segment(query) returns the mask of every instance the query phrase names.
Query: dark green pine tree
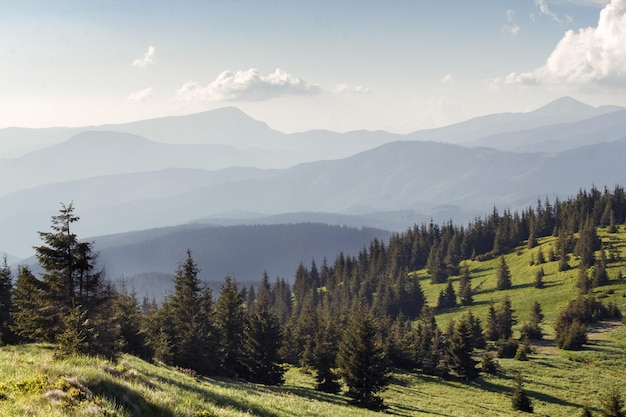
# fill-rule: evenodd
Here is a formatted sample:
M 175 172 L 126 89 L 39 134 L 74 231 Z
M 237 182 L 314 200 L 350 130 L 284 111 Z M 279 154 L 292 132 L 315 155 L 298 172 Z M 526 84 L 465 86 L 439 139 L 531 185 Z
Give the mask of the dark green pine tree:
M 512 328 L 516 321 L 514 315 L 513 316 L 514 311 L 512 308 L 511 300 L 509 296 L 505 296 L 496 312 L 497 322 L 497 328 L 500 339 L 507 340 L 512 337 Z
M 245 369 L 243 366 L 243 339 L 245 320 L 245 316 L 243 308 L 243 300 L 236 283 L 228 276 L 221 288 L 221 292 L 215 306 L 215 318 L 217 330 L 219 338 L 218 356 L 221 361 L 219 371 L 222 375 L 229 377 L 234 377 L 245 374 Z
M 596 262 L 593 272 L 592 285 L 593 288 L 606 285 L 609 283 L 609 279 L 608 274 L 606 270 L 606 263 L 607 261 L 605 251 L 601 249 L 599 258 Z
M 523 379 L 521 373 L 518 373 L 515 382 L 515 386 L 512 395 L 512 406 L 514 410 L 532 413 L 534 410 L 531 399 L 528 396 L 523 387 Z
M 498 328 L 498 319 L 496 310 L 494 304 L 490 304 L 488 310 L 487 323 L 485 331 L 485 335 L 488 340 L 492 341 L 496 341 L 500 339 L 500 336 Z
M 593 266 L 595 261 L 594 252 L 597 250 L 601 249 L 601 241 L 598 236 L 592 217 L 588 217 L 585 221 L 583 221 L 579 231 L 579 238 L 576 243 L 574 250 L 574 254 L 580 257 L 580 262 L 587 267 Z
M 347 394 L 356 406 L 377 410 L 384 409 L 383 399 L 376 394 L 385 389 L 389 383 L 390 371 L 382 342 L 373 318 L 370 313 L 361 310 L 354 312 L 343 335 L 339 348 L 337 362 L 343 379 L 348 388 Z
M 422 310 L 418 324 L 415 333 L 415 346 L 416 356 L 415 361 L 418 367 L 425 373 L 431 375 L 437 375 L 447 370 L 447 364 L 443 364 L 444 352 L 444 346 L 442 334 L 437 325 L 432 309 L 425 305 Z
M 587 265 L 581 262 L 578 268 L 578 279 L 577 277 L 576 285 L 579 291 L 579 294 L 583 295 L 588 293 L 591 289 L 591 282 L 588 276 Z
M 449 342 L 449 353 L 448 357 L 450 362 L 451 369 L 455 371 L 458 376 L 467 380 L 475 379 L 479 373 L 477 367 L 477 363 L 472 357 L 472 353 L 474 349 L 474 341 L 473 343 L 474 332 L 473 325 L 467 317 L 463 317 L 456 325 Z
M 497 270 L 497 290 L 503 290 L 510 289 L 512 285 L 510 272 L 505 260 L 504 256 L 501 255 Z
M 541 323 L 544 317 L 541 306 L 537 301 L 535 301 L 532 308 L 531 313 L 531 318 L 529 322 L 524 323 L 521 330 L 521 339 L 525 339 L 538 340 L 543 338 L 543 332 L 541 328 Z
M 448 276 L 443 254 L 442 244 L 438 239 L 432 244 L 427 260 L 427 266 L 431 279 L 431 283 L 444 283 Z
M 247 315 L 244 333 L 243 348 L 244 361 L 246 369 L 245 378 L 250 381 L 268 385 L 278 385 L 284 383 L 284 369 L 280 366 L 281 358 L 279 352 L 282 343 L 281 339 L 282 335 L 279 321 L 277 317 L 269 311 L 269 292 L 267 292 L 268 297 L 257 298 L 254 310 Z
M 84 310 L 87 319 L 82 322 L 98 328 L 98 338 L 105 338 L 108 330 L 107 324 L 100 321 L 108 318 L 106 314 L 99 316 L 100 310 L 105 303 L 108 294 L 103 281 L 103 272 L 96 269 L 96 262 L 97 254 L 93 252 L 91 242 L 80 242 L 71 229 L 72 224 L 80 219 L 73 214 L 74 209 L 72 204 L 66 205 L 62 204 L 60 214 L 52 217 L 51 232 L 38 232 L 43 242 L 41 246 L 35 247 L 36 255 L 39 263 L 44 270 L 42 277 L 43 285 L 42 307 L 41 312 L 50 320 L 46 328 L 47 338 L 51 340 L 65 331 L 64 319 L 72 313 L 72 317 L 82 316 Z M 93 347 L 98 350 L 98 341 L 96 340 Z M 79 305 L 81 311 L 76 311 Z
M 337 345 L 338 333 L 331 319 L 325 318 L 321 321 L 314 339 L 314 346 L 312 354 L 312 366 L 315 371 L 316 389 L 323 392 L 332 393 L 336 393 L 340 392 L 339 376 L 334 370 L 336 363 L 338 346 Z
M 0 263 L 0 345 L 14 343 L 15 339 L 12 330 L 11 332 L 12 320 L 11 316 L 12 306 L 13 287 L 12 278 L 12 272 L 8 265 L 6 254 L 1 265 Z
M 456 299 L 456 294 L 451 280 L 449 278 L 446 288 L 440 292 L 438 299 L 438 303 L 437 308 L 439 309 L 443 309 L 456 307 L 457 304 Z
M 135 291 L 129 293 L 123 281 L 120 290 L 115 292 L 110 313 L 112 318 L 111 325 L 115 326 L 119 328 L 119 338 L 117 342 L 120 351 L 134 355 L 142 358 L 148 360 L 152 358 L 152 353 L 148 347 L 147 335 L 142 328 L 142 316 L 139 303 Z
M 166 329 L 170 336 L 174 364 L 183 368 L 192 369 L 203 374 L 211 374 L 214 370 L 213 363 L 214 351 L 210 352 L 204 351 L 209 344 L 207 338 L 215 337 L 213 332 L 205 327 L 212 324 L 212 318 L 208 316 L 203 308 L 203 291 L 202 284 L 198 276 L 200 271 L 192 255 L 191 251 L 187 249 L 187 256 L 184 262 L 179 265 L 174 278 L 174 292 L 165 302 L 170 318 L 170 329 Z
M 459 285 L 459 294 L 460 304 L 464 306 L 471 306 L 473 303 L 473 297 L 471 285 L 471 281 L 468 267 L 462 268 Z
M 13 294 L 12 308 L 11 315 L 13 322 L 11 329 L 20 340 L 28 342 L 39 342 L 44 341 L 49 342 L 53 341 L 46 329 L 50 320 L 49 317 L 43 314 L 42 309 L 44 290 L 44 284 L 36 278 L 28 267 L 23 265 L 18 268 L 18 272 Z

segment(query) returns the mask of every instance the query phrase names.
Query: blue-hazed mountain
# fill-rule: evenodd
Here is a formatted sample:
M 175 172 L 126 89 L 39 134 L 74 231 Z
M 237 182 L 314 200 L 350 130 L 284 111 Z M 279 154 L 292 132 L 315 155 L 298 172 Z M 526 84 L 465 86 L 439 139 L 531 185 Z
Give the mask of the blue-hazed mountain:
M 594 107 L 578 101 L 570 97 L 562 97 L 532 111 L 519 113 L 498 113 L 474 118 L 466 121 L 435 129 L 417 131 L 407 135 L 407 139 L 437 141 L 459 144 L 481 144 L 480 139 L 497 135 L 555 125 L 565 125 L 625 109 L 618 106 L 606 106 Z M 541 149 L 530 146 L 522 151 L 528 152 L 540 151 Z M 538 145 L 540 139 L 533 142 Z M 602 142 L 602 138 L 598 138 L 598 142 Z
M 469 148 L 457 145 L 415 141 L 395 142 L 343 159 L 302 164 L 283 170 L 267 170 L 235 168 L 212 172 L 171 169 L 157 173 L 128 174 L 95 178 L 25 190 L 0 198 L 0 249 L 21 256 L 34 244 L 37 230 L 46 230 L 50 216 L 56 213 L 60 201 L 73 201 L 82 220 L 77 230 L 81 236 L 96 235 L 180 224 L 208 217 L 259 217 L 283 213 L 318 212 L 366 215 L 372 213 L 391 212 L 390 218 L 405 209 L 425 217 L 444 208 L 454 221 L 463 222 L 491 211 L 491 207 L 518 209 L 526 207 L 547 196 L 565 198 L 575 194 L 580 188 L 599 187 L 626 184 L 626 172 L 622 168 L 623 157 L 626 153 L 626 141 L 620 140 L 583 147 L 554 154 L 505 152 L 487 148 Z
M 583 146 L 596 144 L 602 142 L 610 142 L 626 138 L 626 110 L 619 110 L 575 122 L 549 125 L 536 128 L 498 134 L 477 139 L 468 143 L 467 145 L 492 147 L 501 150 L 524 152 L 531 150 L 535 152 L 548 152 L 552 153 L 577 148 Z
M 252 166 L 263 165 L 261 152 L 245 152 L 226 145 L 188 144 L 168 144 L 156 142 L 133 134 L 107 131 L 89 131 L 78 134 L 59 144 L 16 158 L 0 160 L 0 177 L 5 179 L 0 185 L 0 195 L 27 188 L 87 178 L 127 173 L 147 172 L 173 168 L 206 169 L 221 169 L 233 166 Z
M 319 130 L 289 134 L 282 133 L 250 117 L 238 109 L 230 107 L 188 115 L 163 117 L 127 123 L 69 128 L 50 128 L 38 129 L 12 128 L 0 129 L 0 158 L 16 157 L 29 151 L 60 143 L 82 132 L 97 130 L 135 134 L 157 142 L 177 144 L 202 144 L 227 145 L 242 150 L 262 150 L 273 153 L 264 159 L 265 167 L 283 168 L 297 163 L 325 159 L 343 158 L 388 142 L 399 140 L 423 140 L 456 143 L 470 143 L 485 137 L 553 125 L 576 122 L 623 109 L 615 106 L 592 107 L 569 97 L 563 97 L 533 111 L 520 113 L 501 113 L 482 116 L 441 128 L 424 130 L 402 135 L 379 131 L 372 132 L 360 131 L 341 133 Z
M 154 297 L 160 301 L 164 295 L 173 291 L 173 276 L 180 262 L 184 261 L 187 249 L 191 251 L 201 271 L 199 276 L 203 281 L 220 282 L 228 275 L 244 283 L 259 282 L 264 272 L 268 273 L 272 281 L 278 276 L 292 283 L 298 266 L 301 262 L 309 268 L 313 259 L 320 268 L 325 257 L 331 265 L 341 251 L 347 256 L 355 256 L 375 239 L 387 243 L 391 232 L 372 228 L 357 228 L 316 223 L 297 223 L 295 224 L 219 226 L 195 224 L 102 236 L 91 237 L 86 240 L 93 242 L 95 250 L 99 253 L 98 264 L 105 269 L 107 278 L 115 282 L 123 278 L 127 287 L 135 290 L 139 297 Z M 25 262 L 31 264 L 35 272 L 39 271 L 33 257 Z

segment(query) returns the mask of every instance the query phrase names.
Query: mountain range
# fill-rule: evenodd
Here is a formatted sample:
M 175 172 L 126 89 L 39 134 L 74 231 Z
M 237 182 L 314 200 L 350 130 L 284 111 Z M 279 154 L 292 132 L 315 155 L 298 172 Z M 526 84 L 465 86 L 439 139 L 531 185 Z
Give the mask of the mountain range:
M 231 107 L 188 116 L 176 116 L 118 125 L 79 128 L 21 129 L 0 129 L 0 144 L 22 138 L 39 150 L 0 160 L 0 174 L 5 180 L 0 187 L 0 250 L 25 258 L 31 253 L 39 230 L 48 230 L 50 216 L 55 214 L 61 202 L 73 201 L 81 220 L 75 229 L 82 236 L 96 236 L 189 223 L 210 223 L 216 225 L 297 223 L 313 221 L 321 216 L 331 223 L 402 230 L 416 222 L 453 220 L 462 223 L 490 211 L 492 207 L 519 209 L 546 197 L 566 197 L 592 185 L 609 187 L 625 182 L 626 175 L 620 168 L 621 156 L 626 154 L 626 109 L 613 106 L 593 107 L 565 97 L 532 112 L 489 115 L 446 127 L 401 135 L 384 132 L 347 132 L 314 131 L 292 134 L 281 133 Z M 52 145 L 41 148 L 46 136 Z

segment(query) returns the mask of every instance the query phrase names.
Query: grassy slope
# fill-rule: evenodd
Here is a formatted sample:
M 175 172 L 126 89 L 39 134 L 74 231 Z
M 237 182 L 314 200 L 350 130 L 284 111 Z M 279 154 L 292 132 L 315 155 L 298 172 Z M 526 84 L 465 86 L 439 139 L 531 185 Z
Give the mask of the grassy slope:
M 54 347 L 45 344 L 0 348 L 0 416 L 57 416 L 76 415 L 155 416 L 365 416 L 378 414 L 349 406 L 344 396 L 319 393 L 313 390 L 312 377 L 292 368 L 286 373 L 286 385 L 280 387 L 267 387 L 230 381 L 196 378 L 166 367 L 152 365 L 130 356 L 125 356 L 116 364 L 93 358 L 54 359 Z M 536 415 L 571 416 L 579 413 L 581 405 L 586 402 L 597 410 L 601 394 L 616 386 L 626 393 L 626 329 L 622 326 L 592 334 L 587 350 L 579 352 L 562 352 L 549 345 L 536 347 L 537 353 L 530 355 L 530 361 L 498 360 L 503 370 L 495 376 L 483 376 L 474 382 L 448 381 L 412 373 L 396 373 L 392 384 L 383 395 L 391 413 L 401 416 L 511 416 L 510 393 L 516 371 L 522 369 L 526 383 L 525 387 L 533 400 Z M 530 251 L 523 249 L 506 257 L 513 279 L 513 290 L 495 291 L 495 260 L 484 262 L 468 262 L 473 279 L 473 287 L 480 286 L 472 311 L 484 320 L 489 303 L 499 301 L 505 293 L 510 295 L 520 323 L 528 318 L 530 307 L 535 300 L 540 301 L 546 316 L 544 330 L 552 337 L 550 324 L 560 309 L 577 294 L 574 286 L 577 270 L 559 273 L 555 262 L 544 264 L 546 288 L 539 290 L 532 287 L 537 266 L 529 266 L 531 251 L 536 256 L 537 247 Z M 610 296 L 626 312 L 626 281 L 612 281 L 602 292 L 614 291 Z M 429 301 L 433 306 L 443 285 L 430 285 L 424 271 L 417 271 Z M 626 259 L 626 232 L 615 235 L 602 234 L 603 240 L 612 239 Z M 441 326 L 463 313 L 464 309 L 454 309 L 437 316 Z M 608 264 L 609 275 L 613 280 L 622 266 L 621 261 Z M 547 238 L 540 241 L 545 255 L 555 240 Z

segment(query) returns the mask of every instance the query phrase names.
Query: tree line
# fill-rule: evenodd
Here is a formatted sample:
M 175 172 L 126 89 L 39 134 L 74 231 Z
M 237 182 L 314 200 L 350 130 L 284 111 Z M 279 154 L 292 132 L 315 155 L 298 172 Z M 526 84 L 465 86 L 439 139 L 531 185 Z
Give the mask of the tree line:
M 72 205 L 63 205 L 58 215 L 52 218 L 51 232 L 38 232 L 44 244 L 34 249 L 44 273 L 37 278 L 26 265 L 19 267 L 14 285 L 7 263 L 0 270 L 0 340 L 5 343 L 41 341 L 58 343 L 61 354 L 83 353 L 114 357 L 123 351 L 203 375 L 218 375 L 266 384 L 282 384 L 285 362 L 313 371 L 319 391 L 338 392 L 343 380 L 355 405 L 377 409 L 384 407 L 378 393 L 388 384 L 391 368 L 408 369 L 439 376 L 473 379 L 481 372 L 493 372 L 497 365 L 485 346 L 493 341 L 500 355 L 523 358 L 528 347 L 524 340 L 541 337 L 541 306 L 535 305 L 531 321 L 523 324 L 521 340 L 512 340 L 512 327 L 517 321 L 507 297 L 491 307 L 485 325 L 470 312 L 441 330 L 435 320 L 435 310 L 473 304 L 471 276 L 460 260 L 500 257 L 497 289 L 510 288 L 510 274 L 502 255 L 525 243 L 531 249 L 541 237 L 552 235 L 558 239 L 550 254 L 537 253 L 536 263 L 558 259 L 560 269 L 566 270 L 572 255 L 580 259 L 581 296 L 557 324 L 557 339 L 579 341 L 576 331 L 593 319 L 619 314 L 619 310 L 599 306 L 588 293 L 590 287 L 606 283 L 607 276 L 587 277 L 591 265 L 595 274 L 607 260 L 594 255 L 601 245 L 595 227 L 604 226 L 615 233 L 626 218 L 626 195 L 620 186 L 611 191 L 591 188 L 564 202 L 538 201 L 537 206 L 518 213 L 492 211 L 491 215 L 471 221 L 467 226 L 423 224 L 393 235 L 387 244 L 375 239 L 355 256 L 338 255 L 333 262 L 312 260 L 309 267 L 300 264 L 292 285 L 279 276 L 272 282 L 265 272 L 259 285 L 242 288 L 227 276 L 217 297 L 204 282 L 190 249 L 175 274 L 173 293 L 160 304 L 148 299 L 139 300 L 134 292 L 105 280 L 103 271 L 97 269 L 93 243 L 81 242 L 70 227 L 78 220 Z M 427 304 L 418 278 L 410 272 L 426 267 L 432 283 L 448 282 L 435 307 Z M 448 278 L 455 275 L 461 276 L 458 294 Z M 485 352 L 477 362 L 476 350 Z M 538 274 L 536 286 L 541 289 L 541 278 Z

